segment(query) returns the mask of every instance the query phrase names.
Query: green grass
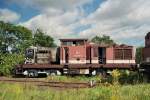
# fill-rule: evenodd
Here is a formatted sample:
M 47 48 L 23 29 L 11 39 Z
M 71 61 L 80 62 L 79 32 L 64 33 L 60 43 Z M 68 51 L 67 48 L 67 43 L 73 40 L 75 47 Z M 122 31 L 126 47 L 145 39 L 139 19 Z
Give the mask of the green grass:
M 115 85 L 107 86 L 99 86 L 94 88 L 78 89 L 71 89 L 63 90 L 46 88 L 39 88 L 35 86 L 28 85 L 18 84 L 0 83 L 0 100 L 150 100 L 150 84 L 146 84 L 130 85 L 125 85 L 123 86 L 119 85 L 113 86 Z
M 98 76 L 89 77 L 83 76 L 73 76 L 75 77 L 67 76 L 49 76 L 46 78 L 44 79 L 48 81 L 53 81 L 66 82 L 89 82 L 91 80 L 100 81 L 101 78 Z

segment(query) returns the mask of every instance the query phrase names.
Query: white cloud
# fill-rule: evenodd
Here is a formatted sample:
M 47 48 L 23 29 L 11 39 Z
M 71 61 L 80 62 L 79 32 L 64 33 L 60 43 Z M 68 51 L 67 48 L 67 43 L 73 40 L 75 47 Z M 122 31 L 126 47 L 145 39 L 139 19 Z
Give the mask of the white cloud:
M 82 37 L 90 38 L 96 35 L 103 35 L 101 34 L 109 35 L 114 39 L 119 42 L 129 43 L 128 42 L 130 39 L 133 45 L 135 38 L 138 40 L 144 39 L 144 35 L 149 31 L 150 31 L 150 19 L 149 21 L 150 15 L 149 11 L 150 9 L 150 1 L 148 0 L 105 0 L 99 7 L 96 11 L 85 17 L 83 12 L 84 12 L 81 6 L 86 3 L 88 3 L 92 1 L 93 0 L 41 0 L 23 0 L 20 2 L 26 2 L 26 4 L 30 5 L 34 5 L 39 8 L 40 8 L 41 14 L 38 15 L 25 22 L 21 23 L 21 24 L 33 29 L 40 27 L 41 28 L 50 35 L 58 39 L 58 38 L 67 37 L 71 37 L 75 36 Z M 91 27 L 87 29 L 80 31 L 82 32 L 77 33 L 76 34 L 74 30 L 81 26 L 82 26 L 91 25 Z M 29 2 L 30 1 L 30 4 L 28 4 Z
M 54 8 L 57 9 L 55 8 L 60 9 L 70 9 L 80 6 L 84 4 L 93 1 L 91 0 L 19 0 L 19 3 L 18 0 L 7 0 L 7 2 L 14 2 L 19 4 L 23 6 L 28 6 L 40 9 L 41 10 L 49 8 Z M 25 5 L 22 5 L 23 4 Z
M 149 11 L 150 9 L 150 1 L 148 0 L 106 0 L 106 1 L 102 3 L 96 11 L 88 16 L 87 18 L 80 21 L 81 24 L 92 24 L 92 27 L 79 33 L 81 36 L 86 37 L 90 37 L 97 34 L 106 34 L 111 36 L 117 41 L 122 41 L 122 39 L 126 41 L 123 42 L 127 42 L 129 39 L 131 40 L 136 38 L 137 40 L 139 39 L 143 39 L 144 41 L 144 37 L 147 32 L 150 31 L 150 19 L 149 21 L 150 15 Z
M 73 30 L 77 27 L 78 27 L 78 20 L 80 20 L 84 15 L 83 11 L 81 7 L 83 4 L 91 2 L 93 0 L 25 0 L 21 0 L 20 3 L 24 3 L 27 6 L 32 6 L 37 8 L 35 9 L 41 9 L 38 11 L 42 12 L 40 14 L 35 16 L 28 20 L 29 21 L 18 23 L 20 24 L 34 30 L 38 28 L 42 29 L 45 32 L 49 35 L 53 37 L 57 40 L 60 38 L 66 38 L 66 37 L 70 38 L 75 36 L 74 32 Z M 17 1 L 15 0 L 11 0 L 12 2 Z
M 28 21 L 26 22 L 20 23 L 20 24 L 32 29 L 35 29 L 40 28 L 46 32 L 48 34 L 56 38 L 60 38 L 70 36 L 73 34 L 73 31 L 72 31 L 74 27 L 71 25 L 77 20 L 78 20 L 79 17 L 77 16 L 80 16 L 77 10 L 65 12 L 63 13 L 59 13 L 62 12 L 58 10 L 54 10 L 56 11 L 55 14 L 51 15 L 51 12 L 47 13 L 41 13 L 41 14 L 34 17 Z M 51 9 L 48 10 L 51 11 Z
M 6 22 L 14 22 L 18 20 L 19 20 L 20 16 L 19 14 L 8 9 L 0 9 L 0 20 Z

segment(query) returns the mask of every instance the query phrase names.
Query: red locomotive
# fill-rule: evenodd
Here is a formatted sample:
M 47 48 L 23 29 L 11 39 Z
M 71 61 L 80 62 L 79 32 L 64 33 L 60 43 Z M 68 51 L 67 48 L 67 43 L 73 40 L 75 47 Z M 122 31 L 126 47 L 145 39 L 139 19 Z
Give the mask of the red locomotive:
M 37 76 L 40 74 L 47 74 L 47 75 L 51 74 L 55 74 L 59 75 L 64 74 L 86 74 L 95 75 L 99 73 L 107 72 L 108 70 L 119 69 L 127 69 L 131 70 L 135 68 L 135 50 L 133 46 L 121 45 L 114 45 L 110 46 L 106 45 L 100 45 L 92 43 L 89 42 L 88 39 L 60 39 L 61 45 L 60 47 L 54 48 L 34 47 L 28 48 L 26 51 L 26 57 L 25 63 L 21 65 L 17 65 L 16 70 L 16 74 L 21 74 L 31 76 Z

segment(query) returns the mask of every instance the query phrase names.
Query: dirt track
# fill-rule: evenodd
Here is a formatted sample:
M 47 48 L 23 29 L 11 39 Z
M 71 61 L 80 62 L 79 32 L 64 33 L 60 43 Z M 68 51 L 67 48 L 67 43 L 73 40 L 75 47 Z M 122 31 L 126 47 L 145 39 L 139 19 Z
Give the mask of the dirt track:
M 87 83 L 79 82 L 81 83 L 77 82 L 76 83 L 74 82 L 61 82 L 47 81 L 39 80 L 36 78 L 12 78 L 0 77 L 0 82 L 9 83 L 18 83 L 23 84 L 21 83 L 25 84 L 29 84 L 38 86 L 43 87 L 47 87 L 62 88 L 87 88 L 91 87 L 89 83 L 85 82 Z

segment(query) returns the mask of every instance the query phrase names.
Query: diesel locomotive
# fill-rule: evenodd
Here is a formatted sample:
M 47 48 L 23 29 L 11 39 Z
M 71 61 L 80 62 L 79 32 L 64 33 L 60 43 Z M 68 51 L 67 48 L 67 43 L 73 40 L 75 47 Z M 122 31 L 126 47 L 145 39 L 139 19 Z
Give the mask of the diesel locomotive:
M 110 72 L 114 69 L 118 69 L 133 70 L 136 68 L 135 57 L 135 48 L 132 46 L 126 45 L 124 44 L 120 45 L 116 44 L 112 45 L 100 44 L 96 44 L 88 41 L 88 39 L 60 39 L 60 43 L 61 43 L 59 47 L 53 47 L 49 48 L 45 47 L 31 47 L 27 49 L 26 48 L 25 56 L 25 60 L 24 64 L 20 64 L 16 66 L 15 71 L 16 76 L 17 74 L 22 75 L 35 77 L 39 75 L 40 74 L 53 75 L 80 74 L 89 75 L 93 75 Z

